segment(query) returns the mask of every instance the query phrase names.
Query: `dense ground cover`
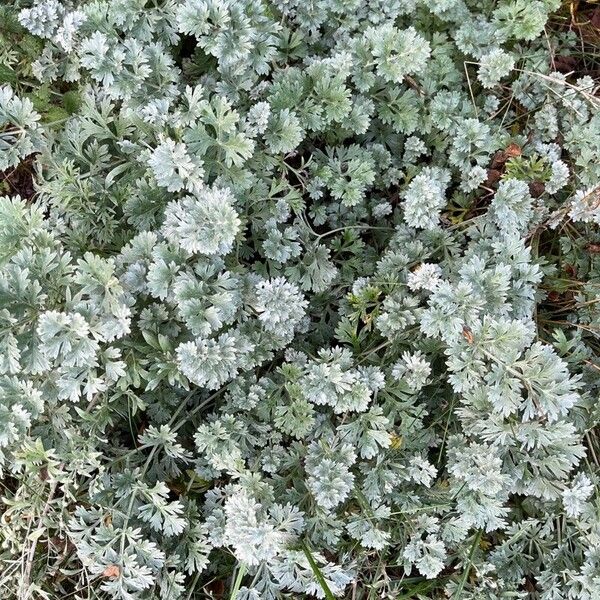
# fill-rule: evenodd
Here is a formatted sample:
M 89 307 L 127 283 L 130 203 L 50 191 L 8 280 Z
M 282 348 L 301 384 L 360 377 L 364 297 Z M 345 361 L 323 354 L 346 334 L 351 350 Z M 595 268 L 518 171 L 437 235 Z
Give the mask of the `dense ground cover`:
M 593 600 L 600 598 L 599 284 L 600 280 L 600 7 L 597 2 L 540 0 L 11 0 L 0 6 L 0 584 L 5 599 L 152 599 L 407 598 Z

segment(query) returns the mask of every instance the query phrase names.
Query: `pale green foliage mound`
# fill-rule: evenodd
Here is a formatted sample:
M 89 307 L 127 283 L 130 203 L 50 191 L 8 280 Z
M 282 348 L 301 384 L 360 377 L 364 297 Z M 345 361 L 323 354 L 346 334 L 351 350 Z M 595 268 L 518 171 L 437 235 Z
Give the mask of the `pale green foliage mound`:
M 600 599 L 598 348 L 600 262 L 600 118 L 595 57 L 568 24 L 572 18 L 559 0 L 15 0 L 0 12 L 6 39 L 0 38 L 0 167 L 6 187 L 0 200 L 0 565 L 1 598 L 159 600 L 210 598 L 261 600 L 308 597 L 587 600 Z M 20 193 L 7 173 L 34 165 L 35 194 Z

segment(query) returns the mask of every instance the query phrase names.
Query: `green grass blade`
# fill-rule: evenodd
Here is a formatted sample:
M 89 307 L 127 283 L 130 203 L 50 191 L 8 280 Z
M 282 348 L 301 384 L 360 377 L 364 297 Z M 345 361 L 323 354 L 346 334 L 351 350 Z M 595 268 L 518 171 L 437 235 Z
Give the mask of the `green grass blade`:
M 480 542 L 482 535 L 482 530 L 478 530 L 472 545 L 464 571 L 459 584 L 454 593 L 451 600 L 459 600 L 465 585 L 472 566 L 472 560 L 476 549 Z
M 236 597 L 241 586 L 242 580 L 246 573 L 246 565 L 242 562 L 239 567 L 237 575 L 230 595 L 229 600 L 235 600 Z
M 304 542 L 302 542 L 302 548 L 307 558 L 313 572 L 318 582 L 324 593 L 327 600 L 336 600 L 327 583 L 322 573 L 314 559 L 310 551 Z

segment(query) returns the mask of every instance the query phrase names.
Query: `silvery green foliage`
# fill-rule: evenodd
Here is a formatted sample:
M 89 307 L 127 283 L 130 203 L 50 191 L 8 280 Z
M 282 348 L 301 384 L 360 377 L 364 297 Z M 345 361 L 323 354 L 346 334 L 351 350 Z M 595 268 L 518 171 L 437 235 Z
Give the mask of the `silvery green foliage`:
M 420 229 L 434 229 L 439 221 L 439 212 L 446 204 L 445 190 L 449 182 L 449 175 L 445 170 L 427 167 L 412 180 L 406 189 L 404 197 L 405 202 L 404 219 L 409 226 Z
M 289 589 L 298 594 L 307 594 L 314 597 L 321 598 L 325 597 L 323 585 L 315 576 L 315 569 L 311 565 L 305 553 L 297 551 L 288 551 L 282 559 L 274 561 L 271 570 L 279 586 Z M 319 570 L 328 589 L 337 596 L 342 595 L 355 576 L 351 570 L 345 571 L 338 566 L 327 561 L 325 557 L 318 553 L 313 553 L 312 557 Z
M 574 195 L 570 206 L 569 215 L 574 221 L 585 222 L 594 222 L 600 225 L 600 199 L 597 188 L 590 188 L 586 190 L 578 190 Z
M 18 17 L 21 24 L 33 34 L 42 38 L 50 39 L 66 52 L 72 52 L 78 30 L 86 19 L 86 14 L 79 10 L 69 10 L 58 0 L 44 0 L 34 4 L 31 8 L 25 8 L 20 11 Z
M 581 473 L 573 479 L 572 487 L 563 491 L 562 496 L 566 514 L 570 517 L 579 517 L 584 510 L 586 501 L 590 499 L 594 492 L 594 486 L 588 476 L 584 473 Z
M 301 292 L 295 284 L 288 283 L 285 278 L 281 277 L 270 281 L 259 282 L 256 286 L 256 292 L 257 300 L 255 308 L 259 314 L 259 319 L 266 330 L 275 334 L 293 333 L 294 329 L 303 318 L 308 304 Z
M 398 380 L 403 379 L 411 390 L 418 391 L 426 385 L 429 381 L 429 377 L 431 373 L 431 367 L 427 360 L 423 358 L 422 353 L 418 351 L 413 354 L 406 352 L 401 355 L 401 360 L 392 367 L 392 376 Z
M 386 23 L 377 27 L 371 27 L 366 30 L 364 35 L 368 48 L 374 59 L 377 74 L 389 82 L 401 83 L 406 76 L 422 72 L 432 51 L 429 42 L 424 38 L 412 27 L 402 30 L 395 27 L 390 23 Z
M 201 188 L 203 179 L 202 161 L 194 159 L 188 155 L 186 145 L 182 143 L 176 143 L 170 139 L 166 139 L 153 152 L 148 161 L 158 185 L 165 188 L 170 192 L 175 192 L 185 188 L 192 191 L 196 188 Z
M 225 519 L 224 536 L 224 542 L 233 546 L 242 561 L 249 566 L 255 566 L 265 561 L 271 562 L 274 558 L 286 552 L 286 548 L 294 541 L 296 534 L 302 531 L 304 525 L 302 515 L 297 509 L 289 505 L 285 506 L 274 504 L 265 515 L 265 510 L 261 503 L 249 497 L 247 489 L 242 488 L 232 492 L 225 501 L 223 511 Z
M 169 242 L 191 254 L 216 255 L 228 254 L 231 250 L 237 233 L 240 227 L 240 221 L 233 205 L 233 198 L 231 193 L 227 188 L 223 189 L 213 189 L 199 192 L 199 197 L 186 196 L 180 200 L 170 203 L 165 209 L 165 218 L 162 230 L 165 237 Z
M 424 576 L 428 578 L 435 578 L 443 568 L 447 555 L 443 541 L 439 539 L 439 534 L 440 526 L 437 518 L 425 516 L 417 519 L 415 525 L 415 529 L 410 538 L 403 551 L 402 556 L 405 562 L 405 571 L 410 572 L 414 564 Z
M 11 193 L 0 198 L 0 467 L 3 479 L 0 582 L 8 597 L 91 597 L 137 600 L 217 597 L 219 585 L 247 600 L 317 597 L 394 598 L 413 593 L 433 598 L 591 600 L 599 596 L 597 351 L 600 224 L 600 119 L 596 82 L 590 75 L 557 73 L 555 57 L 581 54 L 580 39 L 554 27 L 559 0 L 399 0 L 302 2 L 297 0 L 26 0 L 12 8 L 17 23 L 40 40 L 30 75 L 58 96 L 69 88 L 80 104 L 64 121 L 43 122 L 23 86 L 0 87 L 0 171 L 36 157 L 35 196 L 28 200 Z
M 354 481 L 354 476 L 349 469 L 356 462 L 356 456 L 351 445 L 345 444 L 338 448 L 325 444 L 318 445 L 313 442 L 309 448 L 308 455 L 306 460 L 307 480 L 307 486 L 314 497 L 317 505 L 327 512 L 336 507 L 348 497 L 352 489 Z
M 504 78 L 509 75 L 514 66 L 514 59 L 512 56 L 501 49 L 496 48 L 489 51 L 480 58 L 478 77 L 484 88 L 492 88 Z
M 42 149 L 43 140 L 39 123 L 40 116 L 34 109 L 32 102 L 26 98 L 22 99 L 15 95 L 10 86 L 6 85 L 0 87 L 0 171 L 16 167 L 23 158 Z

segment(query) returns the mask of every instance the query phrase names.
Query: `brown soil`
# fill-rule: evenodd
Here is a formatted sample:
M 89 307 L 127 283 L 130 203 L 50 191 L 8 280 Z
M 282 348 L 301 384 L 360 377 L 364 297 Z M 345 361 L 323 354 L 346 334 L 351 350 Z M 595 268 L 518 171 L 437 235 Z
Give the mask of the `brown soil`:
M 17 167 L 4 171 L 0 171 L 0 194 L 18 195 L 25 200 L 31 200 L 35 194 L 34 175 L 34 170 L 33 166 L 36 155 L 31 155 L 20 163 Z

